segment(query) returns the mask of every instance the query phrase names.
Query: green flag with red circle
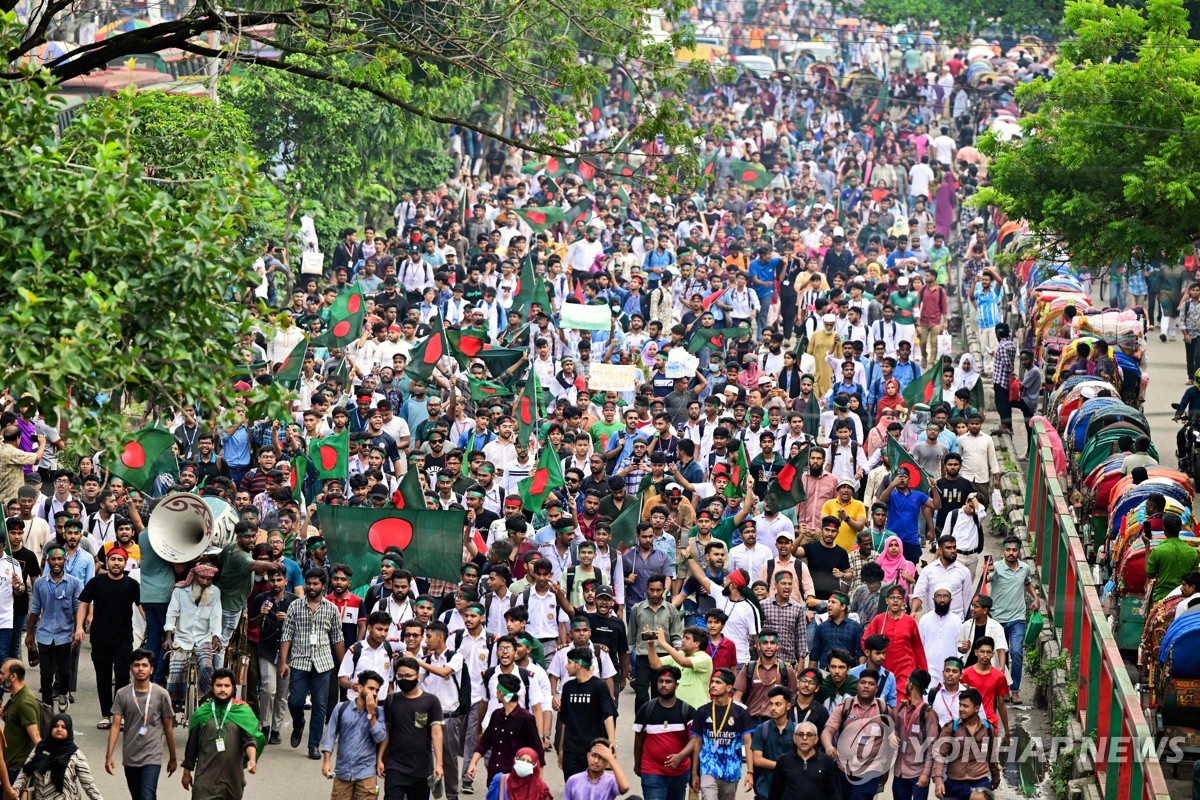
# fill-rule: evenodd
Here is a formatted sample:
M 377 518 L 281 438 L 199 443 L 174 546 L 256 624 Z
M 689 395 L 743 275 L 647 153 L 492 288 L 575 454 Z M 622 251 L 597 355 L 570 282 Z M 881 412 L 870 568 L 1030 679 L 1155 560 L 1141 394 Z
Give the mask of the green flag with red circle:
M 699 327 L 693 333 L 687 343 L 686 349 L 691 354 L 696 354 L 706 347 L 720 351 L 724 348 L 727 342 L 740 337 L 746 333 L 748 329 L 740 327 L 711 328 Z
M 518 441 L 525 442 L 531 442 L 538 434 L 541 415 L 541 398 L 542 394 L 539 380 L 535 370 L 530 370 L 528 379 L 515 403 L 514 412 L 518 425 Z
M 552 312 L 552 307 L 544 278 L 537 275 L 531 258 L 524 258 L 514 296 L 512 309 L 521 312 L 526 319 L 532 319 L 532 305 L 537 304 L 541 310 L 548 314 Z
M 111 448 L 105 455 L 102 463 L 113 475 L 142 492 L 150 492 L 156 479 L 163 471 L 162 467 L 166 465 L 166 457 L 175 443 L 175 439 L 171 432 L 163 428 L 147 427 L 131 434 Z
M 931 490 L 932 480 L 903 445 L 889 434 L 887 440 L 887 453 L 892 477 L 894 478 L 902 471 L 907 472 L 909 476 L 909 488 L 928 494 Z
M 304 357 L 308 348 L 307 338 L 302 337 L 300 342 L 293 348 L 280 364 L 274 375 L 274 380 L 290 386 L 296 384 L 300 379 Z
M 309 442 L 308 455 L 317 480 L 322 481 L 330 479 L 346 479 L 348 475 L 349 429 L 338 434 L 322 438 L 314 438 Z
M 566 217 L 561 208 L 554 206 L 542 206 L 538 207 L 526 207 L 513 210 L 526 222 L 536 234 L 544 231 L 556 223 L 565 221 Z
M 913 380 L 902 390 L 901 395 L 909 409 L 919 403 L 928 405 L 932 404 L 940 391 L 942 366 L 940 359 L 935 359 L 933 364 L 922 374 L 917 378 Z
M 393 503 L 397 509 L 420 510 L 425 508 L 425 497 L 419 474 L 417 469 L 410 467 L 401 478 L 398 488 L 392 497 Z
M 730 454 L 728 461 L 730 482 L 726 486 L 723 493 L 725 497 L 744 497 L 746 479 L 749 472 L 749 464 L 746 451 L 745 444 L 739 440 L 734 451 Z
M 452 328 L 446 331 L 446 336 L 453 354 L 461 369 L 467 369 L 471 360 L 476 357 L 482 352 L 491 348 L 488 328 L 476 328 L 456 329 Z
M 764 499 L 776 511 L 786 510 L 806 501 L 807 497 L 802 478 L 807 468 L 811 446 L 803 447 L 798 455 L 788 460 L 771 481 Z
M 758 188 L 765 188 L 772 182 L 773 176 L 762 164 L 737 160 L 730 162 L 730 169 L 735 182 Z
M 405 373 L 412 378 L 423 382 L 429 379 L 441 358 L 446 354 L 446 337 L 434 333 L 419 341 L 417 345 L 411 350 L 409 362 L 405 369 Z
M 480 402 L 499 397 L 507 397 L 513 394 L 512 389 L 499 381 L 479 379 L 468 376 L 468 382 L 471 399 L 476 402 Z
M 345 564 L 352 569 L 357 583 L 367 583 L 373 575 L 378 573 L 381 555 L 392 546 L 402 551 L 405 568 L 420 577 L 457 581 L 463 557 L 463 534 L 467 513 L 463 510 L 439 511 L 339 506 L 320 506 L 318 514 L 318 526 L 325 539 L 331 563 Z
M 358 285 L 354 284 L 351 291 L 338 294 L 330 311 L 327 329 L 312 342 L 315 346 L 336 347 L 345 347 L 352 343 L 361 335 L 365 311 L 365 300 Z
M 291 457 L 289 462 L 288 485 L 292 492 L 293 499 L 300 504 L 304 504 L 303 486 L 310 462 L 306 456 L 298 454 Z
M 529 477 L 518 483 L 518 491 L 525 509 L 536 512 L 540 511 L 552 492 L 565 485 L 565 481 L 560 460 L 553 447 L 544 447 L 540 455 L 537 466 Z

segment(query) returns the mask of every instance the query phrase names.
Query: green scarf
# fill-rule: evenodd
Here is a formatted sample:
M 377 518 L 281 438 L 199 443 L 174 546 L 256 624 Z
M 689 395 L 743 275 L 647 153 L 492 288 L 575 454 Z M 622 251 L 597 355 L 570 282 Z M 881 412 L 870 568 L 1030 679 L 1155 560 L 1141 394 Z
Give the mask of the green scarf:
M 242 700 L 231 698 L 227 720 L 232 721 L 255 740 L 257 749 L 256 757 L 261 759 L 264 753 L 266 744 L 265 737 L 259 729 L 259 721 L 250 706 Z M 190 718 L 190 728 L 202 727 L 210 720 L 214 718 L 214 703 L 210 701 L 199 706 Z

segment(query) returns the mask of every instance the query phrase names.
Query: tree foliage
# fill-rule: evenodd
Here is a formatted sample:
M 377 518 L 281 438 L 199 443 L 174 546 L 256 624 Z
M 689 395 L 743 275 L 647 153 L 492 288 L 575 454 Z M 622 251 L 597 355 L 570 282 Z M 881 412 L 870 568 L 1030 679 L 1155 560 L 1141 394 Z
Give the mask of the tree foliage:
M 153 182 L 146 177 L 145 164 L 126 145 L 138 128 L 134 120 L 106 114 L 80 116 L 75 145 L 56 142 L 56 104 L 49 99 L 44 81 L 30 74 L 25 80 L 0 84 L 0 139 L 6 155 L 0 162 L 0 269 L 9 277 L 0 288 L 0 325 L 6 386 L 14 392 L 30 392 L 45 410 L 64 409 L 71 437 L 94 444 L 125 425 L 129 403 L 174 404 L 178 398 L 203 398 L 207 404 L 233 406 L 234 352 L 249 321 L 242 308 L 223 301 L 227 290 L 247 284 L 249 260 L 231 257 L 256 179 L 256 163 L 243 155 L 233 155 L 220 175 L 189 177 L 185 164 L 158 169 Z M 282 393 L 275 389 L 240 398 L 275 409 Z M 11 14 L 0 41 L 13 31 Z
M 621 70 L 633 80 L 639 139 L 650 139 L 661 133 L 667 144 L 690 145 L 694 138 L 686 123 L 688 108 L 682 97 L 689 80 L 708 71 L 701 62 L 677 71 L 673 52 L 693 38 L 684 32 L 659 41 L 644 34 L 651 11 L 673 20 L 691 5 L 683 0 L 581 0 L 563 4 L 552 0 L 257 0 L 216 6 L 199 2 L 179 18 L 112 35 L 99 42 L 76 48 L 46 65 L 57 79 L 76 77 L 133 55 L 175 49 L 284 72 L 367 93 L 411 116 L 442 124 L 461 124 L 507 143 L 564 155 L 580 115 L 590 109 L 596 87 L 605 85 L 612 70 Z M 455 113 L 446 98 L 474 98 L 490 87 L 504 89 L 510 98 L 538 106 L 547 114 L 549 133 L 537 142 L 519 142 L 482 117 Z M 10 64 L 43 43 L 52 27 L 77 14 L 92 14 L 69 0 L 47 0 L 31 12 L 17 44 L 7 51 Z M 16 6 L 16 0 L 0 0 L 0 11 Z M 10 70 L 4 77 L 21 81 L 21 72 Z M 286 58 L 264 57 L 263 52 L 282 52 Z
M 1029 113 L 1020 121 L 1025 136 L 1008 144 L 989 138 L 982 149 L 995 160 L 988 170 L 992 188 L 980 192 L 978 203 L 999 205 L 1012 218 L 1026 219 L 1034 229 L 1064 243 L 1086 264 L 1103 265 L 1140 247 L 1147 252 L 1177 254 L 1200 236 L 1200 48 L 1188 35 L 1187 15 L 1180 0 L 1147 0 L 1144 10 L 1105 5 L 1101 0 L 1071 0 L 1065 18 L 1075 36 L 1061 45 L 1062 57 L 1051 80 L 1040 79 L 1017 90 L 1018 103 Z

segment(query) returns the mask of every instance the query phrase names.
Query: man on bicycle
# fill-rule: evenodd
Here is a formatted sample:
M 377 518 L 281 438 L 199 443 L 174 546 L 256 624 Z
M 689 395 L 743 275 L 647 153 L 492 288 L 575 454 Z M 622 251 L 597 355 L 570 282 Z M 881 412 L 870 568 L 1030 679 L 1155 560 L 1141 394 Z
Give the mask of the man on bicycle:
M 177 583 L 172 593 L 166 617 L 164 646 L 173 650 L 167 685 L 174 704 L 180 705 L 189 680 L 188 663 L 194 657 L 196 661 L 196 681 L 200 698 L 211 690 L 211 677 L 214 667 L 214 656 L 221 647 L 221 613 L 220 590 L 213 584 L 218 569 L 213 565 L 201 563 L 192 568 L 185 579 Z

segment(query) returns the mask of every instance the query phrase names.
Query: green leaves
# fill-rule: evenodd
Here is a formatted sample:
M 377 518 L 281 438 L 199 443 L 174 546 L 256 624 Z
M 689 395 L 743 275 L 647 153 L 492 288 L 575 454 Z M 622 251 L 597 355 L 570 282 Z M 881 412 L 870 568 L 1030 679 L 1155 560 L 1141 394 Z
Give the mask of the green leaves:
M 1077 0 L 1067 5 L 1066 21 L 1076 34 L 1066 42 L 1053 79 L 1039 79 L 1018 89 L 1018 102 L 1030 112 L 1022 121 L 1024 139 L 1007 144 L 990 137 L 981 147 L 995 162 L 988 168 L 992 187 L 979 193 L 976 203 L 998 205 L 1012 218 L 1024 218 L 1039 232 L 1064 241 L 1077 261 L 1102 270 L 1113 262 L 1126 263 L 1136 248 L 1147 254 L 1179 255 L 1200 235 L 1200 215 L 1195 190 L 1200 178 L 1200 48 L 1188 36 L 1187 16 L 1181 0 L 1148 0 L 1144 9 L 1106 5 L 1098 0 Z
M 232 407 L 237 400 L 279 404 L 283 390 L 275 387 L 238 398 L 231 387 L 239 371 L 232 361 L 241 333 L 251 325 L 244 307 L 230 305 L 226 294 L 256 283 L 249 270 L 252 259 L 236 253 L 248 196 L 259 186 L 255 162 L 240 146 L 225 148 L 219 161 L 203 162 L 199 138 L 184 136 L 191 150 L 180 163 L 164 164 L 148 178 L 146 164 L 125 143 L 136 140 L 140 122 L 114 109 L 143 107 L 140 97 L 121 95 L 78 116 L 66 141 L 56 142 L 55 107 L 41 81 L 0 83 L 0 140 L 7 144 L 0 166 L 0 267 L 9 278 L 0 287 L 0 350 L 11 391 L 32 393 L 46 412 L 62 409 L 70 437 L 85 447 L 99 445 L 125 428 L 130 404 L 154 404 L 161 408 L 200 398 L 211 407 Z M 11 46 L 12 24 L 0 31 L 0 39 Z M 150 148 L 171 144 L 161 141 L 137 143 Z

